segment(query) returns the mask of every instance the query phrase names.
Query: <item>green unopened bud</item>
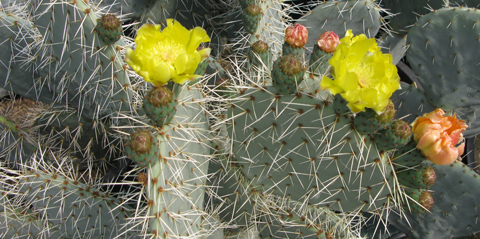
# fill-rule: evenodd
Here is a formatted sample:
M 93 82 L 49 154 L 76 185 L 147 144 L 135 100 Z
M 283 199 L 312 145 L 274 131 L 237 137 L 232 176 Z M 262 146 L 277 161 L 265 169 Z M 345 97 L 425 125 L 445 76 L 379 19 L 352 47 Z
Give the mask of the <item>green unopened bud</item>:
M 150 151 L 153 143 L 153 138 L 149 131 L 140 131 L 135 133 L 131 134 L 129 143 L 128 144 L 129 148 L 133 151 L 138 154 L 144 154 Z
M 437 176 L 435 171 L 434 168 L 430 167 L 431 166 L 427 166 L 423 169 L 422 174 L 422 178 L 424 183 L 428 186 L 432 186 L 436 181 Z
M 279 63 L 280 68 L 283 73 L 289 76 L 293 76 L 298 74 L 303 71 L 302 61 L 293 55 L 288 55 L 283 57 L 282 57 Z
M 172 91 L 165 86 L 161 86 L 153 89 L 149 92 L 147 97 L 148 103 L 149 103 L 156 107 L 163 107 L 168 106 L 168 105 L 173 99 L 173 95 Z
M 286 30 L 285 38 L 285 42 L 289 44 L 291 46 L 295 48 L 299 48 L 304 46 L 308 41 L 308 31 L 306 27 L 297 23 L 296 22 L 295 26 L 288 27 Z
M 390 99 L 389 102 L 387 106 L 384 109 L 383 113 L 375 116 L 376 119 L 383 124 L 389 123 L 390 122 L 394 119 L 396 111 L 393 103 Z
M 251 48 L 253 52 L 258 53 L 266 53 L 268 50 L 268 44 L 263 41 L 259 40 L 251 45 Z
M 121 23 L 119 19 L 115 16 L 111 14 L 106 14 L 102 16 L 100 23 L 102 27 L 108 30 L 114 30 L 121 26 Z
M 406 122 L 402 120 L 397 120 L 393 122 L 391 126 L 392 130 L 396 136 L 402 139 L 407 139 L 411 137 L 412 133 L 412 131 L 410 125 Z
M 335 51 L 336 47 L 340 44 L 339 37 L 340 36 L 336 35 L 333 31 L 327 31 L 320 35 L 318 41 L 317 39 L 317 44 L 320 49 L 327 53 L 331 53 Z
M 256 16 L 260 14 L 261 14 L 262 10 L 259 5 L 255 5 L 251 4 L 253 5 L 248 5 L 246 9 L 245 10 L 248 15 L 252 16 Z

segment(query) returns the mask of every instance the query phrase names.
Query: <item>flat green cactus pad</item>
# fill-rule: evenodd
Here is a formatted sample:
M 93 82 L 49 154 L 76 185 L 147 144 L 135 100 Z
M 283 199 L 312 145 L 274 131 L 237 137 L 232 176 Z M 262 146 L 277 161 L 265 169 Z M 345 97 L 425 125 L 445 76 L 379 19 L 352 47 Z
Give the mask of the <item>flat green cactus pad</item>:
M 395 195 L 392 174 L 392 167 L 386 154 L 380 153 L 372 142 L 354 130 L 351 118 L 347 115 L 336 114 L 332 103 L 298 93 L 294 95 L 276 95 L 277 91 L 272 86 L 265 89 L 250 89 L 234 100 L 228 116 L 232 124 L 228 131 L 233 142 L 232 152 L 242 167 L 242 172 L 256 190 L 268 192 L 318 206 L 328 206 L 334 210 L 345 212 L 365 210 L 375 210 L 390 202 Z
M 415 27 L 410 30 L 407 36 L 407 41 L 410 46 L 407 52 L 407 59 L 412 69 L 419 77 L 419 82 L 423 86 L 429 102 L 436 107 L 449 111 L 459 107 L 468 110 L 462 110 L 463 118 L 469 125 L 478 120 L 476 110 L 480 104 L 480 78 L 476 77 L 480 74 L 478 55 L 480 48 L 479 36 L 480 32 L 480 11 L 473 8 L 444 8 L 423 16 L 418 21 Z M 478 129 L 470 128 L 464 134 L 466 138 L 478 134 Z
M 353 1 L 345 0 L 340 1 L 328 1 L 320 3 L 312 12 L 312 13 L 299 20 L 299 23 L 307 27 L 309 31 L 309 40 L 306 47 L 312 47 L 321 34 L 327 31 L 332 31 L 342 39 L 348 29 L 352 29 L 354 34 L 357 35 L 362 33 L 367 35 L 367 37 L 374 37 L 380 28 L 381 24 L 381 17 L 379 11 L 380 8 L 372 1 L 366 0 Z
M 434 204 L 430 210 L 431 213 L 424 213 L 420 215 L 405 213 L 406 218 L 400 219 L 397 214 L 390 214 L 389 221 L 403 231 L 413 238 L 420 239 L 434 239 L 467 236 L 480 231 L 480 223 L 479 219 L 480 215 L 480 176 L 470 168 L 461 162 L 454 162 L 453 164 L 444 166 L 436 165 L 428 161 L 424 161 L 424 163 L 434 168 L 437 174 L 437 180 L 431 188 Z

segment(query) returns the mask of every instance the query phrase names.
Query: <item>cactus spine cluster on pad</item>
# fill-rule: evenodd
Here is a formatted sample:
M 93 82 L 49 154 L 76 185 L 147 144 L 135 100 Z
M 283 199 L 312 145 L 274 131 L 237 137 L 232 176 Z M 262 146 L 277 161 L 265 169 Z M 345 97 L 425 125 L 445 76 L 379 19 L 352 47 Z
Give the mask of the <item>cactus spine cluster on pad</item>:
M 0 189 L 2 193 L 0 237 L 15 238 L 387 238 L 400 231 L 412 238 L 445 238 L 467 236 L 480 231 L 477 208 L 479 175 L 457 160 L 464 151 L 464 137 L 478 134 L 477 60 L 474 49 L 478 48 L 479 18 L 476 1 L 394 1 L 342 0 L 312 1 L 302 6 L 276 0 L 87 1 L 45 0 L 1 1 L 0 15 L 0 77 L 8 94 L 0 103 Z M 418 79 L 416 85 L 400 84 L 395 64 L 401 59 L 409 63 Z

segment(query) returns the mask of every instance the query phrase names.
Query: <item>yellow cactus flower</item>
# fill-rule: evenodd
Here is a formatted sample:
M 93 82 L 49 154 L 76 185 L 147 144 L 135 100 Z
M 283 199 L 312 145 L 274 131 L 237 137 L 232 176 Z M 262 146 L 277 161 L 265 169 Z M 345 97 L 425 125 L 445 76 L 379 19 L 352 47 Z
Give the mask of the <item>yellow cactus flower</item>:
M 329 61 L 331 68 L 331 74 L 334 80 L 324 76 L 321 82 L 321 90 L 328 90 L 333 94 L 340 94 L 348 103 L 349 108 L 355 113 L 367 110 L 364 108 L 370 108 L 374 110 L 379 114 L 383 112 L 384 108 L 388 105 L 389 99 L 395 90 L 400 88 L 399 78 L 396 66 L 392 64 L 392 56 L 389 54 L 383 54 L 373 38 L 368 38 L 363 34 L 356 36 L 353 35 L 352 30 L 348 30 L 345 37 L 341 39 L 332 57 Z
M 210 48 L 205 48 L 200 50 L 196 50 L 202 42 L 209 42 L 210 39 L 205 30 L 199 27 L 189 30 L 184 27 L 178 22 L 174 23 L 174 19 L 167 19 L 167 27 L 160 31 L 161 25 L 144 24 L 138 31 L 137 37 L 135 39 L 136 47 L 135 51 L 131 49 L 127 49 L 125 60 L 145 81 L 150 82 L 158 86 L 162 86 L 171 80 L 179 84 L 182 84 L 189 80 L 194 80 L 201 77 L 200 75 L 193 75 L 199 63 L 210 55 Z

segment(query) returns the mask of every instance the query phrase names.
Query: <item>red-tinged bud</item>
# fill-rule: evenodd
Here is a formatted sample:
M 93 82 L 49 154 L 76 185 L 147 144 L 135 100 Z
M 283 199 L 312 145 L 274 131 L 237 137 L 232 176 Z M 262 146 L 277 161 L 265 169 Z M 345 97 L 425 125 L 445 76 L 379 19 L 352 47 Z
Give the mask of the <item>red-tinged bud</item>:
M 384 108 L 383 113 L 382 113 L 379 115 L 376 114 L 375 118 L 380 122 L 384 124 L 388 124 L 387 123 L 392 121 L 394 118 L 396 112 L 395 107 L 392 101 L 390 99 L 388 105 Z
M 154 106 L 157 107 L 164 107 L 168 105 L 173 99 L 173 93 L 165 86 L 161 86 L 153 89 L 148 93 L 148 102 Z
M 420 194 L 419 198 L 418 203 L 426 209 L 429 210 L 433 206 L 434 202 L 433 198 L 430 192 L 426 191 L 424 191 Z
M 247 11 L 245 12 L 251 16 L 256 16 L 260 14 L 261 14 L 262 10 L 258 5 L 248 5 L 245 11 Z
M 317 42 L 319 48 L 327 53 L 331 53 L 335 51 L 336 47 L 338 46 L 340 42 L 339 40 L 339 36 L 337 35 L 332 31 L 327 31 L 320 35 L 320 36 Z
M 283 73 L 289 76 L 293 76 L 298 74 L 303 70 L 302 61 L 293 55 L 288 55 L 283 57 L 282 57 L 279 63 L 280 68 Z
M 132 134 L 131 134 L 129 143 L 128 144 L 131 150 L 138 154 L 144 154 L 150 151 L 151 147 L 152 147 L 153 139 L 152 135 L 147 131 L 140 131 Z
M 412 133 L 412 131 L 410 125 L 406 122 L 402 120 L 397 120 L 393 122 L 391 126 L 392 130 L 396 136 L 397 136 L 402 139 L 407 139 L 411 137 Z
M 428 166 L 424 168 L 422 172 L 422 178 L 424 183 L 428 186 L 432 186 L 436 181 L 437 175 L 436 176 L 436 172 L 433 167 Z
M 289 27 L 286 30 L 285 38 L 285 42 L 289 44 L 291 46 L 296 48 L 300 48 L 304 46 L 308 41 L 308 31 L 306 27 L 297 23 L 296 22 L 295 26 Z
M 268 44 L 263 41 L 259 40 L 251 45 L 251 48 L 253 52 L 258 53 L 266 53 L 268 50 Z
M 114 30 L 118 28 L 121 24 L 120 20 L 115 16 L 111 14 L 104 14 L 101 19 L 101 23 L 102 27 L 108 30 Z

